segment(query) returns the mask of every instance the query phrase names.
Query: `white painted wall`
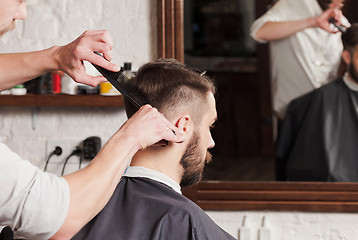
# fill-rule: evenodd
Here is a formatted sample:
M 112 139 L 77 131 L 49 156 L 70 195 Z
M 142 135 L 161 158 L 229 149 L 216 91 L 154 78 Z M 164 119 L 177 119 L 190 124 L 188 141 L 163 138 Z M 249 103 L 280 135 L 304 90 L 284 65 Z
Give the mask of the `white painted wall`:
M 17 21 L 17 28 L 0 39 L 0 53 L 41 50 L 56 45 L 64 45 L 72 41 L 86 30 L 105 29 L 109 31 L 114 41 L 113 56 L 113 61 L 120 65 L 127 61 L 132 62 L 132 67 L 135 71 L 141 65 L 156 58 L 157 47 L 156 32 L 156 0 L 106 0 L 102 1 L 88 0 L 60 0 L 54 1 L 32 0 L 28 2 L 28 18 L 24 21 Z M 123 108 L 82 108 L 74 107 L 70 108 L 44 107 L 37 109 L 25 107 L 0 107 L 0 140 L 23 157 L 40 166 L 44 165 L 46 149 L 46 140 L 51 139 L 84 139 L 89 136 L 96 135 L 101 137 L 104 142 L 122 125 L 126 118 Z M 89 64 L 88 73 L 98 74 Z
M 55 45 L 61 45 L 70 42 L 87 29 L 107 29 L 112 34 L 115 45 L 113 52 L 113 61 L 121 65 L 126 61 L 132 61 L 134 69 L 146 62 L 156 58 L 156 0 L 54 0 L 50 1 L 40 0 L 30 0 L 28 4 L 28 19 L 23 23 L 19 23 L 16 30 L 4 36 L 0 41 L 0 53 L 38 50 Z M 0 107 L 0 140 L 6 144 L 24 158 L 41 167 L 44 165 L 47 139 L 83 139 L 89 136 L 97 135 L 106 140 L 122 125 L 126 118 L 122 108 L 108 108 L 102 107 L 82 108 L 76 107 L 70 108 L 42 107 L 38 109 L 23 107 Z M 349 240 L 357 239 L 358 233 L 358 215 L 354 214 L 330 213 L 271 212 L 217 212 L 211 211 L 207 213 L 222 227 L 236 237 L 243 218 L 246 214 L 248 222 L 247 226 L 251 228 L 253 240 L 258 240 L 257 232 L 263 216 L 267 217 L 267 225 L 271 230 L 271 240 Z M 36 118 L 33 120 L 33 113 L 37 111 Z
M 221 212 L 209 211 L 208 214 L 215 222 L 235 237 L 238 238 L 238 228 L 241 227 L 244 216 L 246 216 L 246 227 L 251 228 L 251 240 L 265 240 L 258 237 L 258 232 L 261 226 L 263 217 L 265 217 L 266 221 L 265 227 L 269 228 L 271 235 L 271 240 L 354 240 L 358 239 L 358 215 L 353 213 L 314 213 L 292 212 L 279 212 L 265 211 L 267 212 L 247 211 Z
M 156 0 L 56 0 L 52 1 L 38 0 L 27 1 L 28 5 L 28 18 L 24 21 L 18 21 L 16 30 L 7 34 L 0 40 L 0 53 L 11 52 L 38 50 L 56 45 L 64 45 L 72 41 L 86 30 L 105 29 L 109 31 L 114 40 L 113 61 L 121 65 L 126 61 L 132 61 L 134 69 L 156 57 L 157 48 L 156 45 L 157 40 L 156 25 Z

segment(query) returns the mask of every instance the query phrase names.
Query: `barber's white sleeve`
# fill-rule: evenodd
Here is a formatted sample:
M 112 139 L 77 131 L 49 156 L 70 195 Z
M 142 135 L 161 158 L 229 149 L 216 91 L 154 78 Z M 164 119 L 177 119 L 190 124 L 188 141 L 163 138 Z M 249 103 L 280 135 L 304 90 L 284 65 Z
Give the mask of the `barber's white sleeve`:
M 0 226 L 10 226 L 14 231 L 15 237 L 29 239 L 48 239 L 56 233 L 62 225 L 66 217 L 68 209 L 70 196 L 69 187 L 66 180 L 53 174 L 43 172 L 29 162 L 21 159 L 18 155 L 14 153 L 6 146 L 0 143 Z
M 262 16 L 256 20 L 254 22 L 251 26 L 250 30 L 250 34 L 252 38 L 261 43 L 266 43 L 267 41 L 260 39 L 256 38 L 255 36 L 257 31 L 267 22 L 275 22 L 286 21 L 288 18 L 290 11 L 294 11 L 294 1 L 298 1 L 296 0 L 280 0 Z M 303 0 L 298 0 L 301 1 Z

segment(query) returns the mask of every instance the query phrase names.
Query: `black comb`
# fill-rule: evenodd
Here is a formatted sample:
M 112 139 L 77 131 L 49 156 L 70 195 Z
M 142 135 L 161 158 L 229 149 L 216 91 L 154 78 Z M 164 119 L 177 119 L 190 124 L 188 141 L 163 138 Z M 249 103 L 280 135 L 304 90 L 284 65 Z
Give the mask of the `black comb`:
M 329 21 L 329 23 L 333 24 L 341 33 L 345 33 L 347 30 L 347 28 L 342 25 L 337 24 L 336 20 L 333 18 L 331 18 L 327 21 Z
M 114 72 L 106 69 L 97 65 L 92 63 L 92 64 L 110 83 L 122 94 L 124 98 L 128 101 L 135 107 L 138 109 L 143 106 L 147 104 L 150 104 L 150 100 L 133 85 L 128 78 L 124 75 L 122 71 L 118 72 Z M 95 53 L 101 56 L 103 56 L 101 54 L 97 53 Z
M 110 83 L 122 94 L 124 98 L 128 101 L 135 107 L 138 109 L 147 104 L 150 104 L 150 100 L 142 93 L 141 93 L 137 87 L 132 84 L 128 78 L 124 75 L 122 71 L 118 72 L 114 72 L 106 69 L 97 65 L 92 63 L 92 64 Z M 161 141 L 157 143 L 163 147 L 165 147 L 170 143 L 166 140 L 161 140 Z M 101 56 L 103 56 L 99 53 L 95 52 L 97 54 Z M 176 134 L 172 129 L 172 131 L 176 136 Z

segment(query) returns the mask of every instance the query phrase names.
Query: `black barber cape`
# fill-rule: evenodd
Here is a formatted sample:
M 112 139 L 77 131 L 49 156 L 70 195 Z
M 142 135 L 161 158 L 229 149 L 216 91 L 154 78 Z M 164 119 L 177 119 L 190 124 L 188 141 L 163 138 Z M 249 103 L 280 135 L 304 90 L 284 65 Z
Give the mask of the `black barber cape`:
M 171 240 L 218 240 L 235 239 L 216 225 L 206 213 L 190 200 L 175 191 L 166 185 L 150 179 L 141 177 L 123 177 L 110 200 L 103 210 L 77 234 L 72 238 L 76 240 L 82 239 L 105 240 Z
M 278 137 L 276 154 L 277 160 L 277 172 L 278 180 L 307 181 L 358 181 L 358 93 L 349 89 L 341 78 L 292 101 L 289 106 Z

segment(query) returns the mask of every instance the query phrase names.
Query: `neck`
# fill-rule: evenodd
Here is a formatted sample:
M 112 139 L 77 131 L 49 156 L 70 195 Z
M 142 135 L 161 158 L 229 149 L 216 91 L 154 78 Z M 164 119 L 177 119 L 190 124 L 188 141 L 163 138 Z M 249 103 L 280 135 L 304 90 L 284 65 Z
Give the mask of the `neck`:
M 167 147 L 163 148 L 164 147 L 153 147 L 137 152 L 132 159 L 131 166 L 138 166 L 147 168 L 153 170 L 157 171 L 169 177 L 175 181 L 180 184 L 182 178 L 183 170 L 180 164 L 181 156 L 183 155 L 183 151 L 180 151 L 180 148 L 177 148 L 173 145 L 178 145 L 171 143 Z
M 358 78 L 357 80 L 356 78 L 349 73 L 347 73 L 349 81 L 355 85 L 358 85 L 358 81 L 357 83 Z

